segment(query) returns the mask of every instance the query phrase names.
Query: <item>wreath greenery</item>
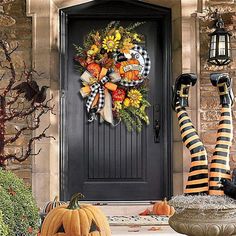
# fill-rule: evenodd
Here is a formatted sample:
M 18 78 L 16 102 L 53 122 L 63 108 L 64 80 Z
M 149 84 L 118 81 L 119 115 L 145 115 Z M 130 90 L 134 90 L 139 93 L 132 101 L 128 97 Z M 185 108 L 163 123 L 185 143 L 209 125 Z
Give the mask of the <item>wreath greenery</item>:
M 139 45 L 144 43 L 144 37 L 134 30 L 145 22 L 137 22 L 126 27 L 121 26 L 119 21 L 111 21 L 104 29 L 91 31 L 86 37 L 82 46 L 78 45 L 74 45 L 76 50 L 76 54 L 74 58 L 80 72 L 83 86 L 80 91 L 83 97 L 87 97 L 86 106 L 89 116 L 89 122 L 96 120 L 98 113 L 102 119 L 114 125 L 120 121 L 124 122 L 129 132 L 135 130 L 139 132 L 142 130 L 143 124 L 149 124 L 149 119 L 146 110 L 150 105 L 147 94 L 148 88 L 148 75 L 150 68 L 150 59 L 145 49 Z

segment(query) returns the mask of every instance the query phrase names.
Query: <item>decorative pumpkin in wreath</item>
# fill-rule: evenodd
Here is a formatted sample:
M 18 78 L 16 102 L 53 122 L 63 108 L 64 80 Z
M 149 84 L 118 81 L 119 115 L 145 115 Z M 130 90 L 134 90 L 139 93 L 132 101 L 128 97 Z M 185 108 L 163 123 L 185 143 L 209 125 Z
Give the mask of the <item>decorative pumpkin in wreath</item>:
M 69 236 L 90 236 L 94 235 L 99 236 L 110 236 L 111 234 L 110 228 L 107 220 L 105 215 L 96 207 L 89 204 L 80 204 L 79 201 L 84 195 L 77 193 L 72 196 L 69 205 L 63 205 L 56 208 L 51 211 L 46 217 L 42 226 L 41 236 L 64 236 L 62 235 Z
M 141 68 L 142 70 L 142 65 L 140 68 L 140 64 L 138 60 L 134 59 L 129 59 L 131 60 L 123 61 L 120 63 L 119 72 L 122 78 L 128 81 L 138 80 L 139 78 L 138 74 L 139 75 Z
M 92 75 L 96 78 L 98 78 L 101 71 L 101 68 L 99 64 L 95 63 L 90 63 L 87 67 L 87 69 L 91 74 Z
M 153 207 L 153 214 L 158 215 L 172 216 L 173 215 L 175 211 L 173 207 L 169 205 L 166 198 L 165 197 L 164 201 L 158 202 L 155 203 Z

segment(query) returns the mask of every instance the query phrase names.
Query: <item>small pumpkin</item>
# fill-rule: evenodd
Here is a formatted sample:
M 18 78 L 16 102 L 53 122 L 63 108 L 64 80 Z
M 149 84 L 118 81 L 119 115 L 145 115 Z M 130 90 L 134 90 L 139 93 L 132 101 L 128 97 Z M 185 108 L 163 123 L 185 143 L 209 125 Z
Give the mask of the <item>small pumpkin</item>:
M 69 205 L 63 205 L 53 209 L 46 217 L 42 226 L 41 236 L 83 236 L 110 236 L 111 234 L 110 228 L 106 217 L 100 210 L 100 209 L 96 207 L 89 204 L 80 204 L 79 201 L 84 195 L 77 193 L 72 196 Z
M 131 59 L 129 60 L 120 62 L 119 71 L 120 74 L 122 78 L 128 81 L 137 80 L 140 78 L 138 76 L 140 72 L 141 71 L 137 70 L 137 66 L 140 65 L 139 61 L 135 59 Z
M 174 208 L 168 204 L 167 200 L 165 197 L 164 201 L 158 202 L 155 203 L 153 207 L 153 214 L 157 215 L 161 215 L 172 216 L 175 212 Z
M 91 74 L 92 75 L 97 78 L 98 78 L 101 71 L 101 66 L 99 64 L 92 62 L 94 63 L 90 63 L 87 67 L 87 69 Z
M 56 196 L 53 201 L 51 201 L 47 202 L 43 208 L 42 212 L 43 214 L 47 214 L 53 209 L 64 204 L 66 204 L 66 202 L 60 201 L 59 202 L 59 198 L 60 197 Z

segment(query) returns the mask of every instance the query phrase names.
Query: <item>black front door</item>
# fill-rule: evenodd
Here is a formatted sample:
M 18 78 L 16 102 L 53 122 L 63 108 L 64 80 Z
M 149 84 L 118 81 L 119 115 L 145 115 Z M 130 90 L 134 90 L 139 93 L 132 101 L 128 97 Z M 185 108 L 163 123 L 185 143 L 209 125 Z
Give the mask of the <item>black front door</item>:
M 100 123 L 97 121 L 89 124 L 87 113 L 85 107 L 85 100 L 78 94 L 81 87 L 80 75 L 75 69 L 73 59 L 75 52 L 73 44 L 82 44 L 85 37 L 91 30 L 103 28 L 114 18 L 88 17 L 84 18 L 78 17 L 74 13 L 73 17 L 67 17 L 65 28 L 66 28 L 64 39 L 65 45 L 65 59 L 62 64 L 64 75 L 62 86 L 64 90 L 64 98 L 62 99 L 63 123 L 62 129 L 63 133 L 62 142 L 64 149 L 62 153 L 62 161 L 61 190 L 63 198 L 68 199 L 74 192 L 81 192 L 86 196 L 86 200 L 150 200 L 161 199 L 164 195 L 168 194 L 168 186 L 167 172 L 170 168 L 170 164 L 168 160 L 167 148 L 171 146 L 166 140 L 170 140 L 170 130 L 164 127 L 170 127 L 170 113 L 167 114 L 169 104 L 167 105 L 168 96 L 167 89 L 167 74 L 165 65 L 167 56 L 165 56 L 166 46 L 163 27 L 166 27 L 164 23 L 163 19 L 145 19 L 146 23 L 136 30 L 145 36 L 145 46 L 151 59 L 152 65 L 149 76 L 150 80 L 149 102 L 153 105 L 148 109 L 148 114 L 150 118 L 150 125 L 144 128 L 141 133 L 132 132 L 128 132 L 122 123 L 114 127 L 106 123 Z M 136 20 L 122 17 L 121 21 L 121 25 L 127 25 Z M 155 128 L 156 124 L 160 126 L 160 133 Z M 134 7 L 132 15 L 135 11 Z

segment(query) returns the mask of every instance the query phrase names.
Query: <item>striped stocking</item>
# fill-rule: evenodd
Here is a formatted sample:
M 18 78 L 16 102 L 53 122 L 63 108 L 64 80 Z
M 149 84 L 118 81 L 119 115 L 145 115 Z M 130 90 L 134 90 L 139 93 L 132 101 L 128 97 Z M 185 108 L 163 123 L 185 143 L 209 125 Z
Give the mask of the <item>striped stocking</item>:
M 230 148 L 232 144 L 233 133 L 232 116 L 231 105 L 222 105 L 221 114 L 221 118 L 219 124 L 217 136 L 217 140 L 212 160 L 210 166 L 210 171 L 209 194 L 212 195 L 224 195 L 224 193 L 219 183 L 221 179 L 222 178 L 231 179 L 230 172 L 229 160 Z
M 176 110 L 178 118 L 179 124 L 180 129 L 183 142 L 190 152 L 191 156 L 191 165 L 188 176 L 188 179 L 184 193 L 187 194 L 199 194 L 208 193 L 208 163 L 206 150 L 197 133 L 187 113 L 185 108 L 181 107 L 177 101 L 176 106 Z

